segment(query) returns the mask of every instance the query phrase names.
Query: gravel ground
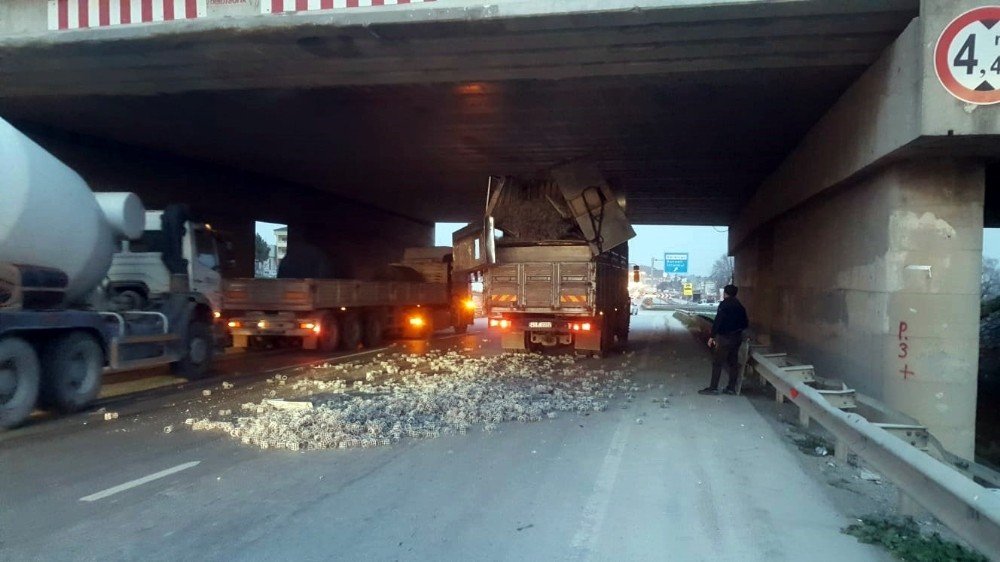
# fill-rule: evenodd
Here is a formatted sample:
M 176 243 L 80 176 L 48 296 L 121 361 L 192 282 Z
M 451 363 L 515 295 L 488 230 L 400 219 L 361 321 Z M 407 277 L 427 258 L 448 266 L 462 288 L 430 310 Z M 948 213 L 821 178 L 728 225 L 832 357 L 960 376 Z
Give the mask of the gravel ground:
M 220 411 L 219 419 L 186 420 L 195 431 L 222 431 L 243 443 L 266 449 L 296 450 L 387 446 L 406 438 L 435 438 L 443 434 L 464 433 L 477 427 L 489 433 L 505 422 L 531 422 L 557 417 L 560 412 L 601 412 L 616 395 L 630 401 L 641 388 L 633 383 L 628 358 L 614 369 L 588 367 L 586 362 L 571 355 L 507 354 L 471 358 L 456 351 L 433 351 L 423 355 L 408 354 L 380 355 L 370 362 L 318 367 L 290 382 L 284 374 L 267 380 L 270 387 L 262 401 L 243 404 L 239 413 Z

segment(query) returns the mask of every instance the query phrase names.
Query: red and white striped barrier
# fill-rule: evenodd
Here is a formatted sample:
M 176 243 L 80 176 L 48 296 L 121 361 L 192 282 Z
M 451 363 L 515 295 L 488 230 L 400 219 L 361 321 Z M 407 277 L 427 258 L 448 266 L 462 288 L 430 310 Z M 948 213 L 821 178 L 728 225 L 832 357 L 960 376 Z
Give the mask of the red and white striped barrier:
M 205 17 L 207 12 L 206 6 L 207 0 L 48 0 L 48 26 L 50 30 L 61 30 L 116 26 L 137 23 L 144 23 L 191 19 Z
M 433 0 L 260 0 L 261 12 L 265 14 L 289 12 L 297 12 L 319 10 L 327 10 L 347 8 L 414 4 L 435 1 Z

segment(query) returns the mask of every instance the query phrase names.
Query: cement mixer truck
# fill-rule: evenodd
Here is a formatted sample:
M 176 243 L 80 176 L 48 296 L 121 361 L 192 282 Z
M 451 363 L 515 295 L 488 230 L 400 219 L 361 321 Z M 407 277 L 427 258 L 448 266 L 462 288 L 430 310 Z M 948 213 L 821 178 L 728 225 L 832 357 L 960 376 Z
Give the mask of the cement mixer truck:
M 189 379 L 205 375 L 214 350 L 212 293 L 219 294 L 218 256 L 207 227 L 189 221 L 182 206 L 147 213 L 138 197 L 130 193 L 93 193 L 79 175 L 0 118 L 0 202 L 0 429 L 21 424 L 38 407 L 69 413 L 85 407 L 97 397 L 105 372 L 166 365 Z

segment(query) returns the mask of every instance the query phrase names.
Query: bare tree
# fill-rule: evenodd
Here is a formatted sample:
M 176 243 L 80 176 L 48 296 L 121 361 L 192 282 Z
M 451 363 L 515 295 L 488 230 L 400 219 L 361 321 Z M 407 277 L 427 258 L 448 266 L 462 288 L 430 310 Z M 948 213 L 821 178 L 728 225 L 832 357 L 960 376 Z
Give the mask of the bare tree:
M 716 284 L 720 288 L 733 282 L 734 274 L 734 261 L 732 257 L 724 254 L 714 262 L 710 277 Z
M 1000 270 L 997 259 L 984 257 L 983 260 L 981 282 L 981 300 L 987 300 L 1000 295 Z

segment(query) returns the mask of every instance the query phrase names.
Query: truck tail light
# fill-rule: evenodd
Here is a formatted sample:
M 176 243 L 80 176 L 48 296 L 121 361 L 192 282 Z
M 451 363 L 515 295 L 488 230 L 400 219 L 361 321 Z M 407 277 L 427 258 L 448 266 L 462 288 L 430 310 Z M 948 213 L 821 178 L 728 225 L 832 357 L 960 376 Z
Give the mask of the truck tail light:
M 316 323 L 308 322 L 306 323 L 300 323 L 299 326 L 300 329 L 309 330 L 313 331 L 314 333 L 319 334 L 321 330 L 320 325 Z
M 409 317 L 408 322 L 410 326 L 417 328 L 423 327 L 426 323 L 423 317 L 417 315 Z
M 260 329 L 266 329 L 268 325 L 267 321 L 262 320 L 257 322 L 257 328 Z
M 593 325 L 589 322 L 584 322 L 582 323 L 574 323 L 569 326 L 571 330 L 575 332 L 586 331 L 591 331 Z
M 228 325 L 229 328 L 239 328 L 242 326 L 241 322 L 237 321 L 229 321 L 227 325 Z
M 475 310 L 476 306 L 474 300 L 470 298 L 471 299 L 466 299 L 463 301 L 463 305 L 466 310 L 470 310 L 471 311 Z
M 494 318 L 489 320 L 489 327 L 498 327 L 501 329 L 505 329 L 510 328 L 511 324 L 510 320 L 501 318 Z

